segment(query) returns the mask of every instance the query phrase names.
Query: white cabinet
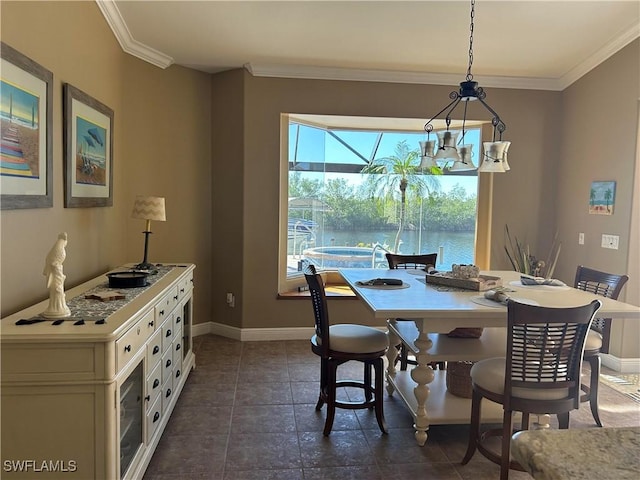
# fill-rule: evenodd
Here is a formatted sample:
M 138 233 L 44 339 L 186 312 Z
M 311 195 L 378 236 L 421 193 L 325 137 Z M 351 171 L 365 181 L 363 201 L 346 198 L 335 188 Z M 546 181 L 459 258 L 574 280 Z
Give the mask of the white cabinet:
M 84 299 L 86 292 L 108 288 L 107 276 L 101 276 L 65 292 L 73 318 L 55 324 L 51 319 L 20 325 L 15 323 L 22 319 L 39 319 L 49 301 L 42 302 L 1 320 L 1 446 L 2 478 L 73 479 L 125 480 L 142 478 L 195 360 L 192 348 L 193 264 L 163 266 L 147 287 L 121 290 L 128 298 L 111 303 Z

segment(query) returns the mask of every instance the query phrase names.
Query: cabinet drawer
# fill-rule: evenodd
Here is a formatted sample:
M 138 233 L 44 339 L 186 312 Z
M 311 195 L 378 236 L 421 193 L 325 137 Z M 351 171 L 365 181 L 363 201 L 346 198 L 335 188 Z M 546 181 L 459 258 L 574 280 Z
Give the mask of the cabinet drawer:
M 179 281 L 178 288 L 178 299 L 181 300 L 184 298 L 193 287 L 193 272 L 190 272 L 190 274 L 186 276 Z
M 148 325 L 150 318 L 153 319 L 153 313 L 151 310 L 121 337 L 116 342 L 116 364 L 117 370 L 122 369 L 137 353 L 152 333 Z
M 162 298 L 155 306 L 155 318 L 158 325 L 162 324 L 164 320 L 168 318 L 174 308 L 177 304 L 178 298 L 177 291 L 177 287 L 173 287 L 169 292 L 165 294 Z
M 171 345 L 174 339 L 174 334 L 175 330 L 173 321 L 171 319 L 167 321 L 162 325 L 162 351 L 165 352 Z
M 162 400 L 159 395 L 156 400 L 153 404 L 146 416 L 147 436 L 147 444 L 151 443 L 152 438 L 161 423 L 162 417 Z
M 179 370 L 182 368 L 183 350 L 183 341 L 176 339 L 173 345 L 173 366 L 174 370 Z M 175 379 L 175 374 L 174 377 Z
M 156 330 L 151 338 L 147 344 L 147 364 L 149 369 L 154 369 L 157 364 L 159 364 L 162 354 L 162 328 Z
M 163 386 L 162 393 L 162 414 L 165 415 L 169 413 L 169 407 L 173 398 L 173 378 L 174 377 L 170 376 Z
M 168 379 L 172 377 L 173 363 L 173 350 L 170 348 L 163 354 L 161 363 L 161 367 L 162 373 L 161 372 L 162 380 L 163 385 Z
M 177 332 L 183 328 L 184 319 L 183 315 L 184 315 L 183 309 L 180 307 L 181 308 L 177 308 L 173 317 L 174 331 L 177 335 Z
M 152 372 L 147 379 L 146 384 L 146 394 L 148 398 L 147 408 L 154 403 L 159 396 L 161 392 L 162 386 L 162 367 L 158 361 L 158 365 L 154 368 Z

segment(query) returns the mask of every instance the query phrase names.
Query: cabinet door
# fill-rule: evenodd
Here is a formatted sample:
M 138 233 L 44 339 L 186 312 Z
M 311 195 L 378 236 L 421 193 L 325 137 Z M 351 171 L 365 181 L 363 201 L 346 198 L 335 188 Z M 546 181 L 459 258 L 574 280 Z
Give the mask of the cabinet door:
M 124 477 L 127 470 L 132 464 L 139 451 L 143 446 L 143 423 L 144 413 L 143 395 L 145 383 L 144 372 L 144 355 L 133 370 L 122 382 L 118 388 L 119 408 L 119 427 L 118 431 L 119 451 L 120 478 Z

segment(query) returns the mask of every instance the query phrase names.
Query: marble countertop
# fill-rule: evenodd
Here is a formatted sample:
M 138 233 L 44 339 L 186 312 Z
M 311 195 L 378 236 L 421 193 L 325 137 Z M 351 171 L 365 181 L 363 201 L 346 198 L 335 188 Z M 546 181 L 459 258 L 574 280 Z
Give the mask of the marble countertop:
M 569 429 L 565 430 L 530 430 L 516 433 L 511 440 L 511 454 L 536 480 L 584 479 L 613 480 L 640 479 L 640 427 L 623 427 L 618 428 Z

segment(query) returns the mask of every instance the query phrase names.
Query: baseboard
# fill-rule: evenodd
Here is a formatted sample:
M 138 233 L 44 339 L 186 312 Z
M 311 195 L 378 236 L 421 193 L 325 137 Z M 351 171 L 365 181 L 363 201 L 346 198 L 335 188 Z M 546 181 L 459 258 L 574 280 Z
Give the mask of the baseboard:
M 314 327 L 267 328 L 240 328 L 213 322 L 208 322 L 204 323 L 193 325 L 193 336 L 208 334 L 213 334 L 241 341 L 260 341 L 283 340 L 303 340 L 310 339 L 314 332 Z
M 610 354 L 601 354 L 601 364 L 611 369 L 621 373 L 636 373 L 640 372 L 640 358 L 621 358 L 614 356 Z

